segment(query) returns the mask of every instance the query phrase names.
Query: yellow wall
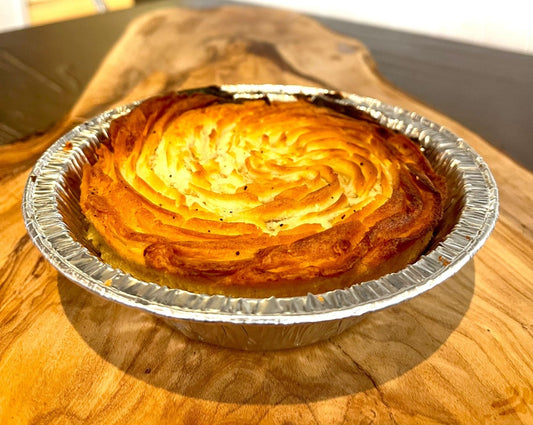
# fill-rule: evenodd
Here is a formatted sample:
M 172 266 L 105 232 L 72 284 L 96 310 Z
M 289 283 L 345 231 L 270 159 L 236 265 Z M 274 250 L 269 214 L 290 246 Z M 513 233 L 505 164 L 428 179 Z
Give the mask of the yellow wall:
M 38 25 L 70 19 L 86 16 L 98 13 L 97 6 L 93 0 L 28 0 L 29 25 Z M 128 8 L 134 5 L 134 0 L 104 0 L 107 10 L 115 10 Z

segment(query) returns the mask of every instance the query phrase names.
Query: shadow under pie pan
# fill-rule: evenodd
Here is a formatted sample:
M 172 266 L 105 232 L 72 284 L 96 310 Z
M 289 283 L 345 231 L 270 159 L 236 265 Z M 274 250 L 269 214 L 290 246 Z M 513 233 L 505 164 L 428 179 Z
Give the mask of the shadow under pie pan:
M 493 177 L 483 159 L 463 140 L 445 128 L 419 115 L 371 98 L 311 87 L 271 85 L 229 85 L 215 88 L 219 92 L 240 99 L 254 99 L 267 97 L 271 100 L 290 101 L 303 96 L 313 101 L 321 99 L 342 109 L 353 108 L 368 113 L 380 124 L 404 134 L 419 144 L 436 172 L 445 177 L 450 191 L 442 222 L 428 250 L 414 263 L 399 271 L 374 280 L 320 294 L 279 298 L 243 298 L 200 294 L 142 281 L 102 261 L 85 238 L 86 223 L 79 205 L 81 175 L 84 164 L 95 161 L 95 150 L 105 136 L 112 120 L 131 111 L 138 103 L 128 104 L 103 113 L 75 128 L 56 141 L 38 160 L 31 173 L 24 191 L 22 207 L 26 228 L 33 242 L 51 264 L 66 277 L 86 289 L 108 300 L 159 316 L 190 338 L 222 346 L 250 350 L 276 350 L 306 345 L 335 336 L 353 325 L 366 315 L 412 298 L 434 287 L 454 274 L 471 259 L 489 237 L 498 216 L 498 191 Z M 192 91 L 208 91 L 214 88 L 200 88 Z

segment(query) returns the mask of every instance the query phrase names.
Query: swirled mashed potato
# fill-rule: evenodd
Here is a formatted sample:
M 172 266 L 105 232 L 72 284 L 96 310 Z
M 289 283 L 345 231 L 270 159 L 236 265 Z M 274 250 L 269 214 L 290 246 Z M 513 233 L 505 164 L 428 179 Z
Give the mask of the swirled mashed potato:
M 403 135 L 385 128 L 363 114 L 353 111 L 347 115 L 328 106 L 319 106 L 304 98 L 285 102 L 271 102 L 266 99 L 237 101 L 224 96 L 199 92 L 167 95 L 146 100 L 131 112 L 112 123 L 108 137 L 98 149 L 96 162 L 84 168 L 81 190 L 81 208 L 91 226 L 90 236 L 106 260 L 144 279 L 198 292 L 240 296 L 298 295 L 344 287 L 399 270 L 418 258 L 428 244 L 442 216 L 445 187 L 443 179 L 436 175 L 416 143 Z

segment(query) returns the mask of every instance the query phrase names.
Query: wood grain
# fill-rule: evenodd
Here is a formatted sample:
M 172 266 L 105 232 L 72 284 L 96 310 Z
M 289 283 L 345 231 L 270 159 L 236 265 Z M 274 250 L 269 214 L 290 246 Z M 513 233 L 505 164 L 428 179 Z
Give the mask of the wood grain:
M 531 311 L 533 296 L 533 244 L 532 199 L 533 175 L 465 128 L 400 91 L 381 78 L 367 49 L 358 41 L 332 33 L 307 17 L 286 12 L 237 7 L 200 11 L 177 9 L 152 12 L 134 22 L 110 53 L 70 115 L 45 135 L 0 148 L 0 397 L 0 424 L 166 424 L 243 424 L 395 424 L 502 424 L 533 423 L 533 317 Z M 105 301 L 60 276 L 34 248 L 24 228 L 20 212 L 23 187 L 35 159 L 58 136 L 77 123 L 113 105 L 171 89 L 224 83 L 292 83 L 327 87 L 368 95 L 415 111 L 451 128 L 486 159 L 498 183 L 501 200 L 500 220 L 485 246 L 459 273 L 432 290 L 408 302 L 371 315 L 341 335 L 314 346 L 278 352 L 244 352 L 215 347 L 186 339 L 157 318 Z

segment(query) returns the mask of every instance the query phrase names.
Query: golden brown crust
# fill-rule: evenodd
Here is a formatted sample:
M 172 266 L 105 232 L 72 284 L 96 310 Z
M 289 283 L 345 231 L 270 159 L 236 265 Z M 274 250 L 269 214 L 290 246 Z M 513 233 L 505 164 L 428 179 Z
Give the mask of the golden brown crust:
M 98 149 L 97 163 L 85 167 L 81 187 L 81 208 L 95 232 L 99 244 L 128 271 L 159 283 L 202 292 L 242 296 L 297 295 L 343 287 L 397 271 L 416 259 L 426 247 L 442 215 L 445 191 L 443 179 L 436 175 L 416 144 L 403 135 L 387 129 L 369 119 L 358 119 L 304 100 L 292 102 L 269 102 L 262 100 L 236 102 L 211 94 L 171 94 L 146 100 L 130 113 L 112 122 L 108 138 Z

